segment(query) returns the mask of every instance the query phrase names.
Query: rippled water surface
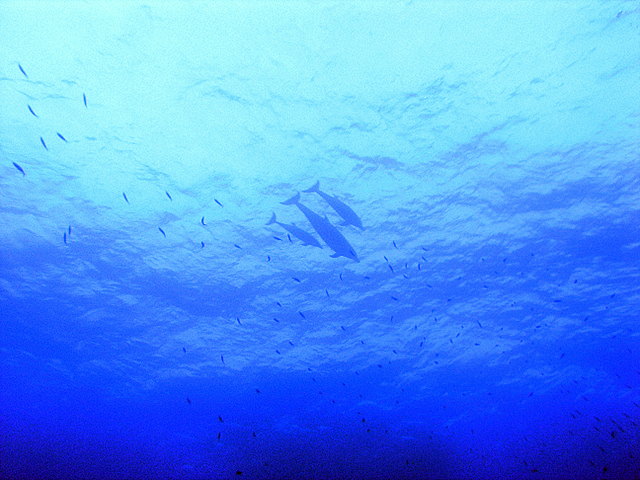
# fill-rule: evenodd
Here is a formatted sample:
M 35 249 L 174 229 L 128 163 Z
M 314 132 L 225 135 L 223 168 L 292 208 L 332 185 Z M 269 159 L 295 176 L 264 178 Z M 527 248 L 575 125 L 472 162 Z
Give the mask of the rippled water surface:
M 33 2 L 10 0 L 0 5 L 0 477 L 11 479 L 491 479 L 640 479 L 640 124 L 640 10 L 634 1 L 512 2 L 464 1 L 232 2 Z

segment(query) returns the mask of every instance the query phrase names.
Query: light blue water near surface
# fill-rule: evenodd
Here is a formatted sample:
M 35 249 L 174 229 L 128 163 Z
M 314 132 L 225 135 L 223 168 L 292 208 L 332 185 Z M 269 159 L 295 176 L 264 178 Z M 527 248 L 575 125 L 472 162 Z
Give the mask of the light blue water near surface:
M 0 3 L 0 472 L 1 478 L 352 479 L 623 479 L 640 478 L 640 124 L 640 10 L 634 1 L 498 2 L 51 2 L 9 1 Z M 351 207 L 364 227 L 348 226 L 324 198 L 307 190 L 318 180 L 321 191 Z M 327 229 L 323 238 L 297 206 L 281 204 L 296 193 Z M 313 234 L 323 248 L 305 245 L 278 223 L 266 225 L 274 212 L 278 221 Z M 359 259 L 332 256 L 336 232 L 343 236 Z

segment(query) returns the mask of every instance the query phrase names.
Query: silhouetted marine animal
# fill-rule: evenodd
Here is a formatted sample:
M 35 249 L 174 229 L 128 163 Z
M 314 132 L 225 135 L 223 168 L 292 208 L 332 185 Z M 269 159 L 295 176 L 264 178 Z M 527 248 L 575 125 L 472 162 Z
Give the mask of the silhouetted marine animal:
M 303 192 L 314 192 L 320 195 L 344 220 L 343 225 L 352 225 L 363 230 L 362 222 L 358 215 L 347 205 L 343 202 L 335 197 L 321 191 L 319 185 L 319 180 L 313 186 Z
M 321 244 L 317 240 L 314 236 L 298 227 L 294 225 L 287 224 L 277 221 L 275 213 L 273 213 L 270 220 L 268 221 L 266 225 L 277 224 L 289 232 L 294 236 L 303 242 L 303 245 L 308 245 L 317 247 L 322 248 Z
M 304 205 L 300 203 L 300 195 L 299 193 L 282 203 L 285 205 L 296 205 L 309 221 L 315 230 L 325 243 L 335 252 L 331 257 L 336 258 L 341 256 L 352 259 L 359 263 L 358 256 L 344 236 L 338 231 L 336 227 L 332 225 L 326 217 L 322 217 L 308 208 Z

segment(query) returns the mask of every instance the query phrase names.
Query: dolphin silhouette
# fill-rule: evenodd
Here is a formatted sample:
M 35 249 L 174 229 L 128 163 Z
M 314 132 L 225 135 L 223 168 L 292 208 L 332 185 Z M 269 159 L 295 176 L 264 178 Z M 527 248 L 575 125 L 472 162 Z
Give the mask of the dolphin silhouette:
M 276 220 L 276 216 L 273 212 L 271 218 L 265 225 L 277 224 L 289 232 L 294 236 L 303 242 L 303 245 L 316 246 L 314 247 L 322 248 L 321 244 L 317 240 L 314 236 L 298 227 L 294 225 L 290 224 L 282 223 Z
M 298 192 L 295 196 L 281 203 L 285 205 L 296 205 L 305 216 L 322 239 L 335 253 L 331 257 L 336 258 L 341 256 L 359 262 L 358 256 L 344 236 L 333 226 L 325 216 L 324 218 L 319 215 L 300 203 L 300 193 Z
M 358 215 L 347 205 L 343 202 L 335 197 L 321 191 L 319 185 L 319 180 L 311 187 L 303 192 L 314 192 L 319 194 L 344 220 L 343 225 L 352 225 L 360 229 L 364 229 L 362 222 Z

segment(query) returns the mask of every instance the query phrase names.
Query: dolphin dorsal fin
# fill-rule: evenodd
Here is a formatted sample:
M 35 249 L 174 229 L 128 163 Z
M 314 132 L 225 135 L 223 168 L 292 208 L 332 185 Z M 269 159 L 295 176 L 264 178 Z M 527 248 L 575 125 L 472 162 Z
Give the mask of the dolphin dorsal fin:
M 281 202 L 281 204 L 286 205 L 297 204 L 299 201 L 300 197 L 300 193 L 298 191 L 294 196 L 287 200 L 283 202 Z
M 303 191 L 309 193 L 312 192 L 319 192 L 319 179 L 313 186 L 306 190 Z

